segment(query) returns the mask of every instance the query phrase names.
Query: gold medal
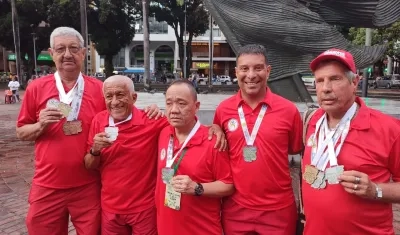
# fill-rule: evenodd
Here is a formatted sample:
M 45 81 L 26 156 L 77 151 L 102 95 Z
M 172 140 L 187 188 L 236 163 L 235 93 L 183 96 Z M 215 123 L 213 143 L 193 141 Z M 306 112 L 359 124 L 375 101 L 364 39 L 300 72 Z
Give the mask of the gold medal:
M 306 165 L 305 168 L 305 170 L 303 174 L 303 179 L 309 184 L 313 184 L 317 177 L 319 170 L 313 166 L 311 165 Z
M 82 132 L 82 124 L 80 120 L 77 120 L 73 121 L 68 121 L 63 124 L 63 130 L 65 135 L 74 135 L 79 133 Z

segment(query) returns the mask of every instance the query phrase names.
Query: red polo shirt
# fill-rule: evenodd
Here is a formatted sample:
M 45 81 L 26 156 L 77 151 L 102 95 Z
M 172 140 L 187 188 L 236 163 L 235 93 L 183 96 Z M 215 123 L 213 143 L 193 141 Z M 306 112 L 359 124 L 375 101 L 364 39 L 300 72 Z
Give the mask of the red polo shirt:
M 392 204 L 362 198 L 353 194 L 347 193 L 340 184 L 336 185 L 329 185 L 324 189 L 319 190 L 311 188 L 312 187 L 303 180 L 303 198 L 306 218 L 307 220 L 304 234 L 309 235 L 320 234 L 333 235 L 340 234 L 385 235 L 394 234 L 393 225 L 392 223 L 393 219 Z M 369 176 L 371 181 L 377 183 L 389 183 L 391 176 L 395 182 L 400 181 L 400 126 L 397 120 L 376 110 L 368 108 L 359 97 L 356 101 L 360 106 L 359 111 L 351 123 L 350 131 L 343 145 L 338 157 L 338 164 L 343 165 L 346 171 L 353 170 L 365 173 Z M 314 115 L 310 121 L 307 133 L 307 140 L 314 131 L 315 133 L 316 123 L 323 114 L 323 110 L 319 109 Z M 311 163 L 310 157 L 311 147 L 306 146 L 304 155 L 303 166 Z
M 168 125 L 167 118 L 156 119 L 148 119 L 145 112 L 133 107 L 131 120 L 118 125 L 118 137 L 110 147 L 104 148 L 101 152 L 101 157 L 100 168 L 102 184 L 101 197 L 102 209 L 110 213 L 121 214 L 128 214 L 141 212 L 155 206 L 154 203 L 154 195 L 156 180 L 157 150 L 157 143 L 159 134 L 164 127 Z M 105 127 L 109 127 L 109 112 L 106 110 L 95 116 L 92 123 L 88 140 L 88 152 L 93 144 L 93 139 L 96 134 L 105 131 Z
M 157 180 L 156 195 L 157 215 L 158 235 L 183 234 L 199 235 L 210 234 L 222 234 L 221 218 L 220 214 L 221 210 L 221 198 L 201 196 L 195 196 L 182 194 L 181 201 L 181 207 L 179 211 L 168 208 L 164 204 L 166 186 L 163 182 L 161 176 L 161 171 L 166 165 L 168 145 L 170 136 L 175 134 L 173 127 L 170 126 L 163 129 L 160 135 L 158 145 L 158 161 Z M 208 139 L 208 128 L 202 125 L 187 145 L 187 151 L 178 168 L 177 175 L 188 175 L 194 182 L 205 183 L 220 181 L 229 184 L 233 184 L 230 168 L 228 154 L 227 152 L 221 152 L 214 148 L 216 141 L 215 136 L 210 142 Z M 179 150 L 181 146 L 176 138 L 174 138 L 174 154 Z M 179 156 L 175 162 L 175 164 L 178 160 Z
M 222 127 L 228 139 L 230 160 L 236 191 L 232 198 L 235 202 L 244 207 L 249 209 L 271 211 L 278 210 L 289 206 L 294 203 L 294 198 L 289 170 L 288 155 L 300 152 L 303 148 L 302 139 L 302 123 L 300 115 L 295 105 L 291 102 L 273 93 L 267 87 L 267 92 L 265 98 L 254 110 L 242 99 L 240 91 L 235 95 L 223 101 L 217 108 L 214 119 L 214 123 Z M 260 127 L 254 143 L 257 149 L 257 160 L 249 163 L 244 161 L 243 152 L 243 148 L 246 144 L 238 113 L 238 106 L 242 105 L 250 135 L 262 106 L 262 104 L 267 104 L 267 110 Z
M 40 186 L 51 188 L 68 188 L 81 186 L 95 181 L 99 178 L 95 172 L 86 170 L 82 160 L 86 153 L 86 143 L 92 119 L 99 112 L 105 109 L 104 99 L 102 95 L 102 82 L 94 78 L 84 76 L 84 92 L 79 114 L 78 119 L 82 121 L 82 132 L 76 135 L 65 136 L 62 127 L 66 120 L 65 118 L 58 123 L 48 125 L 45 131 L 35 140 L 35 171 L 33 179 L 33 183 Z M 59 94 L 56 85 L 54 75 L 50 75 L 35 80 L 27 87 L 17 122 L 17 127 L 38 122 L 40 111 L 46 108 L 47 101 L 52 98 L 59 99 Z

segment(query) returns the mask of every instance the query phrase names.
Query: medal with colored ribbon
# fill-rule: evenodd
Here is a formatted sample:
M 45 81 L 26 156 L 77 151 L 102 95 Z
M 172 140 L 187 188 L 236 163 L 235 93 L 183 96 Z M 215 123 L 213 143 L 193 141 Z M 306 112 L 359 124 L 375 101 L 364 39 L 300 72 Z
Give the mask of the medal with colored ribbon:
M 170 181 L 176 172 L 177 169 L 171 168 L 176 159 L 186 146 L 187 144 L 190 140 L 196 133 L 200 127 L 201 126 L 199 121 L 198 120 L 185 140 L 181 147 L 176 153 L 177 154 L 173 155 L 173 145 L 174 139 L 172 135 L 171 135 L 169 140 L 167 152 L 166 167 L 162 168 L 162 172 L 161 173 L 163 181 L 165 184 L 169 184 Z M 180 158 L 183 158 L 183 154 L 182 157 Z
M 304 174 L 303 175 L 303 179 L 314 188 L 321 189 L 326 187 L 326 179 L 329 184 L 339 184 L 338 178 L 343 172 L 345 168 L 337 163 L 337 157 L 339 154 L 350 129 L 350 123 L 357 110 L 357 104 L 354 103 L 333 130 L 329 130 L 327 118 L 325 113 L 319 120 L 316 125 L 315 133 L 318 133 L 318 143 L 316 140 L 316 134 L 311 135 L 309 140 L 311 147 L 311 165 L 306 165 Z M 329 161 L 330 167 L 326 169 Z
M 243 149 L 243 153 L 244 161 L 247 162 L 252 162 L 256 160 L 257 158 L 257 149 L 254 145 L 255 140 L 263 119 L 267 110 L 267 105 L 263 104 L 259 113 L 253 129 L 251 135 L 250 135 L 247 124 L 245 118 L 245 117 L 242 105 L 238 107 L 238 112 L 240 120 L 241 125 L 245 139 L 246 143 L 246 145 Z

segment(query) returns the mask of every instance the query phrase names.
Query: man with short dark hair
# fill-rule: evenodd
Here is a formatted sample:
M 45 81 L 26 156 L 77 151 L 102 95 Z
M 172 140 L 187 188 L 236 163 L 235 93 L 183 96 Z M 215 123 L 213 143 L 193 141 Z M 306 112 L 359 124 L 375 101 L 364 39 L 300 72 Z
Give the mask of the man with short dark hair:
M 302 124 L 300 115 L 295 105 L 291 102 L 275 94 L 268 88 L 267 83 L 271 69 L 267 59 L 266 51 L 263 46 L 254 44 L 244 46 L 239 49 L 237 57 L 236 74 L 240 90 L 237 94 L 223 101 L 217 108 L 214 119 L 214 123 L 220 125 L 225 131 L 229 147 L 230 160 L 236 191 L 231 197 L 224 201 L 223 210 L 223 219 L 224 231 L 226 235 L 255 233 L 262 234 L 294 235 L 297 215 L 289 169 L 288 154 L 297 154 L 303 149 L 302 138 Z
M 180 234 L 184 235 L 223 234 L 221 222 L 221 198 L 232 194 L 234 189 L 227 151 L 219 151 L 213 147 L 217 139 L 207 140 L 208 128 L 201 124 L 195 115 L 199 109 L 200 103 L 197 99 L 197 92 L 189 80 L 177 80 L 170 85 L 166 92 L 166 115 L 170 125 L 164 128 L 161 132 L 158 143 L 158 162 L 156 196 L 158 233 L 160 235 Z
M 358 234 L 369 235 L 394 234 L 392 203 L 400 203 L 400 129 L 399 120 L 367 107 L 362 99 L 358 98 L 356 94 L 359 78 L 356 74 L 356 66 L 352 55 L 347 51 L 336 49 L 331 49 L 322 53 L 311 62 L 310 67 L 314 74 L 318 101 L 320 108 L 312 115 L 307 128 L 307 138 L 303 161 L 303 197 L 306 220 L 304 235 L 323 234 L 330 235 L 343 234 Z

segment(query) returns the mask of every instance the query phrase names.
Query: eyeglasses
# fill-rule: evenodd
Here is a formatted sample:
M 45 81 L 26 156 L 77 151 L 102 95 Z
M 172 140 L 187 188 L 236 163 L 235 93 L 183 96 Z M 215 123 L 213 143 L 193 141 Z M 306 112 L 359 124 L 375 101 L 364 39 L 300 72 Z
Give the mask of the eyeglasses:
M 75 54 L 79 52 L 81 48 L 81 47 L 72 46 L 70 47 L 63 47 L 55 48 L 54 51 L 58 54 L 63 54 L 65 53 L 67 48 L 68 48 L 69 52 L 73 54 Z

